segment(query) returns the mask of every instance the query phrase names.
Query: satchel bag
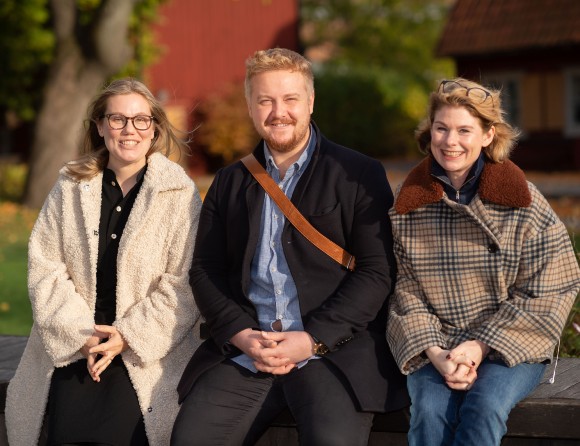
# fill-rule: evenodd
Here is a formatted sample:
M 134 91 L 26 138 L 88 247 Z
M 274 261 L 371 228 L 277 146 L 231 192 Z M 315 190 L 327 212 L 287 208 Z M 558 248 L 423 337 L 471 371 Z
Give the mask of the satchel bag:
M 355 257 L 323 235 L 309 223 L 281 190 L 254 156 L 253 154 L 249 154 L 241 160 L 253 176 L 266 192 L 274 201 L 293 226 L 308 240 L 315 246 L 338 263 L 351 272 L 355 270 Z

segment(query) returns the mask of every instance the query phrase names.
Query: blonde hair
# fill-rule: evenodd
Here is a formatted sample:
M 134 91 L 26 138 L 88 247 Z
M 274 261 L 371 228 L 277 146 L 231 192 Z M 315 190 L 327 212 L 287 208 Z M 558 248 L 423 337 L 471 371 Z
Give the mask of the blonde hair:
M 314 91 L 314 77 L 311 63 L 301 55 L 288 49 L 282 48 L 275 48 L 271 49 L 257 51 L 250 57 L 246 61 L 245 94 L 246 100 L 249 100 L 251 93 L 251 79 L 257 74 L 270 71 L 285 70 L 301 73 L 305 79 L 308 92 L 311 96 Z
M 181 153 L 189 153 L 187 141 L 177 136 L 178 131 L 170 122 L 160 103 L 143 83 L 133 78 L 124 78 L 113 81 L 98 94 L 88 108 L 85 130 L 81 147 L 82 156 L 78 159 L 67 163 L 65 167 L 68 174 L 77 180 L 90 179 L 103 170 L 108 163 L 109 153 L 105 145 L 104 138 L 98 134 L 97 121 L 104 118 L 109 98 L 120 95 L 137 94 L 141 95 L 148 103 L 153 117 L 154 135 L 147 157 L 154 153 L 159 152 L 167 156 L 175 150 Z
M 515 145 L 520 132 L 505 120 L 505 112 L 501 106 L 501 91 L 484 87 L 478 83 L 462 78 L 455 78 L 450 80 L 441 82 L 437 91 L 431 93 L 429 101 L 427 116 L 419 125 L 415 133 L 415 137 L 422 152 L 426 154 L 430 154 L 431 144 L 431 128 L 436 112 L 446 106 L 463 107 L 474 117 L 479 120 L 482 128 L 486 131 L 493 126 L 495 130 L 495 134 L 491 143 L 483 149 L 486 156 L 491 162 L 500 163 L 508 159 Z M 459 84 L 456 88 L 449 91 L 443 91 L 442 87 L 445 82 Z M 475 94 L 468 94 L 469 89 L 476 89 L 475 91 L 481 93 L 477 88 L 487 93 L 484 100 Z

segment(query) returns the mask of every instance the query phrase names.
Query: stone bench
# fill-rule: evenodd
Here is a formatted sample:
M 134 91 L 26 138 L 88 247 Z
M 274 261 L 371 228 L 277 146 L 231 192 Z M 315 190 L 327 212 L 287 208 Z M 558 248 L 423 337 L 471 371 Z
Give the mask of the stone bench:
M 547 381 L 552 375 L 554 364 L 547 369 L 542 384 L 527 398 L 518 404 L 511 413 L 508 423 L 508 433 L 502 442 L 502 446 L 565 446 L 580 445 L 580 358 L 561 358 L 558 363 L 555 382 L 550 385 Z M 4 413 L 7 386 L 15 371 L 28 338 L 20 336 L 0 336 L 0 446 L 7 446 Z M 409 417 L 407 409 L 387 414 L 378 414 L 375 418 L 368 446 L 406 446 L 406 435 Z M 274 421 L 269 429 L 256 446 L 298 446 L 298 441 L 294 421 L 289 412 L 284 412 Z

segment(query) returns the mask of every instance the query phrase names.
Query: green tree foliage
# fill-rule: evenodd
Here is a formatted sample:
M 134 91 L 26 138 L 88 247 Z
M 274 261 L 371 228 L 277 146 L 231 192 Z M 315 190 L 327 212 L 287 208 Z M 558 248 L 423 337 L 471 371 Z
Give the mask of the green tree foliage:
M 1 0 L 0 6 L 0 120 L 5 118 L 6 113 L 10 112 L 23 119 L 32 119 L 34 115 L 34 108 L 40 97 L 41 90 L 37 87 L 38 78 L 42 68 L 47 66 L 51 59 L 54 46 L 54 35 L 47 26 L 49 18 L 47 0 Z
M 55 38 L 54 30 L 51 26 L 51 9 L 48 0 L 1 0 L 0 5 L 0 110 L 3 115 L 8 112 L 24 120 L 33 120 L 41 97 L 43 80 L 50 63 L 54 60 Z M 159 53 L 159 48 L 155 46 L 150 28 L 151 23 L 156 21 L 158 6 L 166 0 L 146 0 L 136 2 L 129 23 L 129 39 L 134 50 L 134 56 L 124 68 L 113 77 L 128 75 L 140 77 L 144 67 L 151 63 Z M 101 0 L 77 0 L 79 31 L 88 32 L 102 2 Z
M 316 77 L 316 99 L 313 118 L 328 137 L 346 146 L 375 157 L 395 156 L 411 152 L 415 149 L 413 132 L 417 122 L 413 117 L 401 110 L 401 102 L 389 101 L 388 81 L 383 70 L 353 68 L 346 70 L 337 70 L 327 69 Z
M 81 131 L 86 108 L 94 94 L 108 81 L 116 77 L 130 75 L 140 78 L 144 67 L 152 61 L 157 53 L 150 26 L 157 18 L 158 6 L 166 0 L 3 0 L 0 4 L 0 90 L 0 145 L 9 140 L 9 117 L 24 120 L 34 120 L 32 144 L 30 150 L 30 166 L 24 201 L 29 207 L 39 207 L 52 186 L 63 163 L 77 156 L 78 138 Z
M 412 131 L 425 112 L 428 94 L 438 79 L 450 75 L 452 71 L 451 61 L 435 59 L 435 45 L 445 19 L 450 1 L 444 0 L 302 0 L 303 31 L 302 35 L 309 58 L 320 61 L 315 65 L 317 98 L 314 117 L 329 137 L 375 156 L 402 155 L 416 152 Z

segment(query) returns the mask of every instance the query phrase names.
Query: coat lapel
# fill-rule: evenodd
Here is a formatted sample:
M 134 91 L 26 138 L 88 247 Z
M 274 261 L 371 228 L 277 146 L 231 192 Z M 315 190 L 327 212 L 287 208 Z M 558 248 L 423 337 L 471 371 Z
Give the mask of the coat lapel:
M 305 193 L 312 178 L 313 173 L 316 171 L 316 166 L 322 151 L 322 136 L 320 130 L 314 122 L 311 122 L 314 133 L 312 136 L 316 138 L 316 143 L 315 148 L 309 163 L 304 173 L 297 183 L 291 198 L 292 203 L 299 209 L 302 201 L 304 199 Z M 286 225 L 291 224 L 287 220 Z
M 490 237 L 496 244 L 498 246 L 502 246 L 502 234 L 494 219 L 492 218 L 480 197 L 476 195 L 476 196 L 466 208 L 467 211 L 478 224 Z
M 141 229 L 147 228 L 147 220 L 150 214 L 157 212 L 155 205 L 156 196 L 161 191 L 176 187 L 170 185 L 173 174 L 164 170 L 164 156 L 160 154 L 154 153 L 148 159 L 148 166 L 140 189 L 138 193 L 130 213 L 121 238 L 117 260 L 117 266 L 118 270 L 128 263 L 127 259 L 131 257 L 132 253 L 127 247 L 139 246 L 139 238 L 142 233 Z
M 90 269 L 90 279 L 92 283 L 89 289 L 94 290 L 96 295 L 96 272 L 98 260 L 99 238 L 100 213 L 102 197 L 102 179 L 103 175 L 101 171 L 99 174 L 87 181 L 82 181 L 78 183 L 77 190 L 80 197 L 80 203 L 82 211 L 80 214 L 84 220 L 84 225 L 87 243 L 89 248 L 88 250 Z
M 478 194 L 482 200 L 508 207 L 529 207 L 531 203 L 531 195 L 524 173 L 512 162 L 508 160 L 502 163 L 494 163 L 486 161 L 480 180 Z M 411 171 L 403 183 L 397 196 L 394 207 L 396 212 L 401 215 L 406 214 L 427 205 L 440 201 L 443 197 L 444 193 L 442 185 L 431 175 L 431 157 L 427 157 Z
M 242 284 L 243 290 L 247 295 L 247 289 L 249 285 L 250 272 L 249 270 L 252 258 L 255 252 L 258 241 L 261 225 L 261 217 L 265 196 L 265 191 L 248 171 L 248 186 L 245 192 L 245 196 L 248 219 L 248 225 L 249 231 L 248 236 L 248 240 L 244 254 L 242 277 Z M 259 157 L 255 150 L 254 154 L 263 166 L 265 163 L 263 154 Z
M 417 166 L 411 171 L 403 183 L 401 187 L 394 206 L 397 213 L 403 215 L 419 208 L 439 201 L 443 196 L 443 188 L 441 184 L 431 177 L 430 173 L 431 161 L 430 157 L 427 157 Z

